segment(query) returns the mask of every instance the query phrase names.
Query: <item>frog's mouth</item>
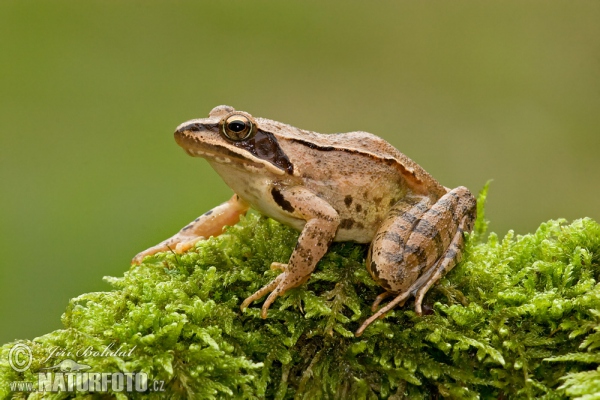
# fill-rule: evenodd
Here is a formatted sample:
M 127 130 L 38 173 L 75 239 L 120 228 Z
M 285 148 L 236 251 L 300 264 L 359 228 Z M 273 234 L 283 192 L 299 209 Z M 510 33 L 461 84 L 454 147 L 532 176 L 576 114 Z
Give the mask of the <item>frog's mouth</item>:
M 211 161 L 227 164 L 235 163 L 254 168 L 264 168 L 263 164 L 255 162 L 223 146 L 216 144 L 202 143 L 202 146 L 188 146 L 184 148 L 187 154 L 194 157 L 201 157 Z
M 255 171 L 266 168 L 279 175 L 284 172 L 256 157 L 244 149 L 229 145 L 223 141 L 218 132 L 218 124 L 211 124 L 191 123 L 189 124 L 184 124 L 176 130 L 174 136 L 177 143 L 191 156 L 204 158 L 209 161 L 224 164 L 238 165 L 250 171 Z

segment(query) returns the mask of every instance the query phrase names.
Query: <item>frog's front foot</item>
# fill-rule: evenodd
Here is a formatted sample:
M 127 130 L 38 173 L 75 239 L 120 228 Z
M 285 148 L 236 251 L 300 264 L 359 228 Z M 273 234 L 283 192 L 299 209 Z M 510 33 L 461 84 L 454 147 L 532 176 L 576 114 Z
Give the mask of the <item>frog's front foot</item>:
M 240 215 L 244 214 L 248 209 L 249 205 L 237 195 L 233 195 L 230 200 L 212 209 L 200 216 L 180 230 L 177 234 L 166 240 L 137 254 L 132 260 L 132 264 L 140 264 L 144 257 L 161 252 L 172 251 L 179 254 L 183 253 L 190 249 L 198 242 L 212 236 L 217 236 L 222 233 L 224 225 L 230 226 L 235 224 L 239 221 Z
M 164 251 L 173 251 L 174 253 L 181 254 L 187 251 L 193 247 L 198 241 L 206 239 L 202 235 L 197 237 L 189 238 L 186 240 L 180 237 L 174 237 L 166 240 L 162 242 L 157 245 L 147 249 L 139 253 L 132 259 L 131 264 L 140 264 L 146 256 L 152 255 Z
M 272 270 L 279 270 L 284 271 L 272 281 L 244 300 L 240 308 L 242 311 L 246 308 L 253 302 L 260 299 L 268 293 L 270 293 L 263 305 L 261 311 L 261 318 L 266 319 L 268 310 L 273 302 L 280 296 L 284 295 L 289 289 L 299 286 L 306 281 L 309 277 L 299 278 L 294 276 L 288 269 L 288 264 L 274 262 L 270 265 Z

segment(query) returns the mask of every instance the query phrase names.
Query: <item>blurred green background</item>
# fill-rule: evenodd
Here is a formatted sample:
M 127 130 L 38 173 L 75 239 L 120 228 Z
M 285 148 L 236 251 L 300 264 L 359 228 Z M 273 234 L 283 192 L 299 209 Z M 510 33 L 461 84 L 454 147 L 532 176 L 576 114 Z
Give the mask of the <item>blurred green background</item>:
M 0 5 L 0 315 L 0 343 L 19 338 L 31 338 L 61 327 L 60 317 L 69 299 L 85 292 L 109 290 L 103 275 L 123 276 L 134 254 L 174 233 L 191 219 L 228 198 L 231 192 L 203 160 L 189 157 L 173 142 L 174 127 L 188 119 L 206 116 L 212 107 L 225 103 L 253 114 L 324 133 L 364 130 L 384 137 L 447 186 L 465 185 L 476 192 L 493 177 L 487 210 L 493 232 L 531 233 L 545 219 L 591 217 L 599 220 L 600 74 L 600 1 L 413 2 L 405 1 L 360 2 L 356 1 L 222 1 L 202 2 L 180 1 L 62 1 L 44 2 L 4 0 Z

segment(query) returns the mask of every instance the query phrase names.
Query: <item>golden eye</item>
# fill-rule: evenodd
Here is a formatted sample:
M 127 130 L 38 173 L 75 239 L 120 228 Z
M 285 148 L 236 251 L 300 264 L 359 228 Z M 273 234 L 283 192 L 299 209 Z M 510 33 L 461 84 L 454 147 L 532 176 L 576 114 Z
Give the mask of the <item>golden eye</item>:
M 243 115 L 239 114 L 235 114 L 226 118 L 222 123 L 221 130 L 224 136 L 233 141 L 240 141 L 244 140 L 248 138 L 253 134 L 255 130 L 255 126 L 253 122 L 247 117 Z

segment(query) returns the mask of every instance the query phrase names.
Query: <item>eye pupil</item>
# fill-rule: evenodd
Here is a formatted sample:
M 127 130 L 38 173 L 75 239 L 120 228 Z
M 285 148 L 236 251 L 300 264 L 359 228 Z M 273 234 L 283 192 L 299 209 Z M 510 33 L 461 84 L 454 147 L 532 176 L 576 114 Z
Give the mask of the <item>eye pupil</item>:
M 246 128 L 246 124 L 242 121 L 237 120 L 229 122 L 228 127 L 228 129 L 232 131 L 237 133 L 241 132 Z
M 225 119 L 221 124 L 221 133 L 228 139 L 234 141 L 241 141 L 246 139 L 250 137 L 255 131 L 255 127 L 252 121 L 247 117 L 243 115 L 232 115 Z

